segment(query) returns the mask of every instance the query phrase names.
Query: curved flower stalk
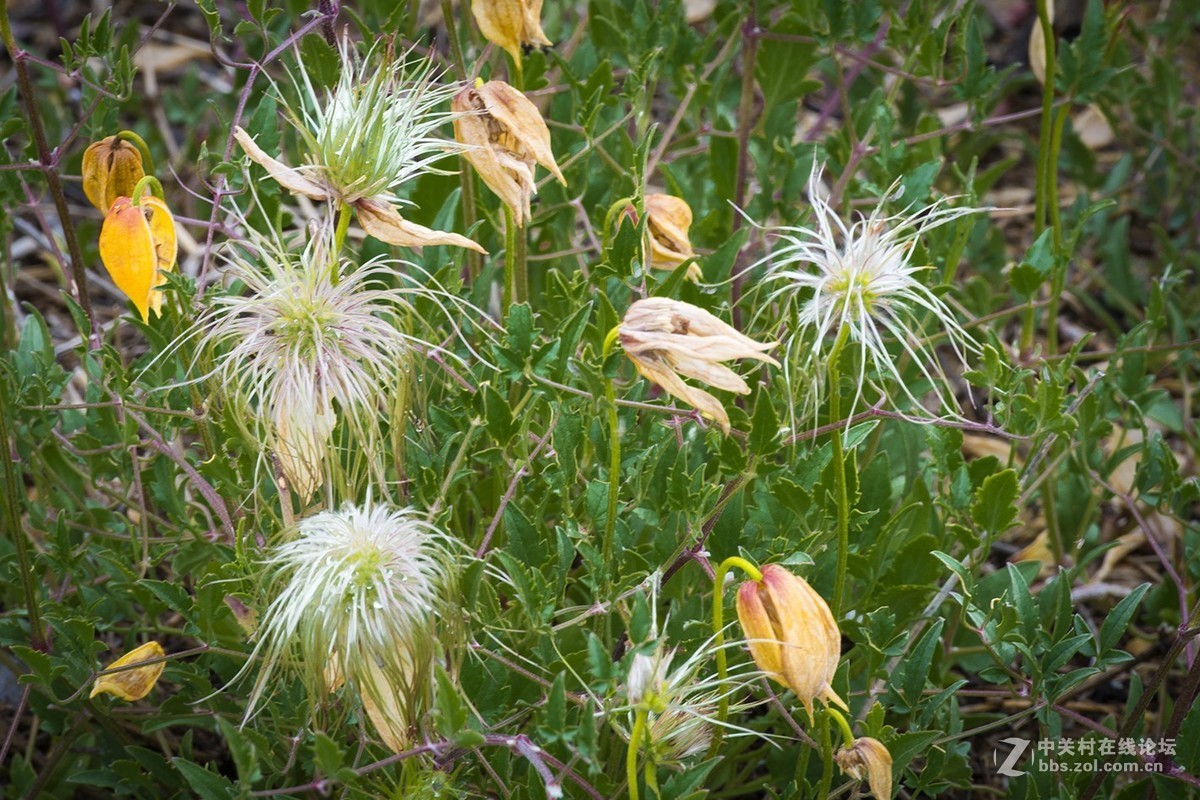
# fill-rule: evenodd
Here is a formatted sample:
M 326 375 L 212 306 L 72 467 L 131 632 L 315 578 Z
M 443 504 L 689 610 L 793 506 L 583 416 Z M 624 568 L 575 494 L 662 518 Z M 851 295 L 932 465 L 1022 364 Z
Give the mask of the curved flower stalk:
M 273 452 L 291 489 L 306 499 L 348 460 L 334 456 L 335 429 L 342 429 L 382 484 L 382 414 L 402 422 L 408 394 L 408 376 L 412 355 L 441 350 L 409 332 L 416 318 L 410 299 L 418 296 L 440 306 L 454 325 L 450 307 L 483 317 L 474 307 L 431 286 L 418 284 L 392 260 L 377 259 L 360 266 L 345 262 L 338 271 L 346 274 L 338 279 L 330 268 L 332 244 L 328 229 L 311 238 L 303 252 L 294 252 L 276 236 L 264 236 L 247 227 L 248 240 L 227 252 L 226 278 L 244 288 L 245 292 L 217 297 L 200 326 L 203 346 L 216 354 L 215 374 L 223 391 L 234 403 L 250 437 L 263 443 L 264 453 Z
M 292 168 L 262 150 L 242 127 L 235 128 L 235 137 L 248 157 L 265 168 L 271 177 L 293 193 L 338 204 L 343 212 L 352 207 L 365 233 L 390 244 L 412 247 L 449 244 L 486 253 L 477 243 L 456 233 L 433 230 L 403 219 L 396 206 L 407 204 L 396 192 L 400 187 L 424 173 L 447 174 L 432 164 L 463 147 L 436 134 L 457 115 L 444 109 L 459 87 L 437 84 L 434 67 L 424 60 L 409 68 L 404 57 L 387 56 L 378 64 L 373 50 L 364 57 L 358 57 L 351 42 L 344 38 L 340 44 L 342 67 L 338 84 L 326 93 L 315 88 L 303 68 L 294 82 L 300 99 L 299 110 L 285 106 L 305 145 L 305 165 Z
M 265 561 L 272 600 L 262 615 L 253 656 L 262 662 L 248 701 L 245 719 L 250 719 L 269 688 L 277 684 L 280 670 L 298 670 L 315 706 L 344 684 L 359 696 L 364 710 L 381 739 L 397 753 L 409 745 L 430 696 L 432 663 L 438 648 L 454 638 L 439 619 L 444 618 L 446 594 L 454 582 L 454 561 L 449 548 L 451 540 L 411 508 L 399 509 L 368 501 L 361 506 L 347 504 L 337 511 L 326 511 L 300 521 L 293 535 L 270 550 Z
M 872 402 L 882 402 L 917 418 L 960 417 L 952 388 L 930 342 L 925 320 L 932 322 L 932 334 L 944 336 L 956 358 L 965 365 L 969 354 L 979 354 L 979 348 L 968 336 L 947 304 L 917 279 L 928 266 L 914 266 L 908 261 L 917 239 L 932 229 L 983 209 L 944 207 L 941 200 L 914 212 L 887 217 L 883 208 L 887 198 L 865 218 L 847 225 L 824 199 L 820 169 L 815 165 L 807 188 L 814 215 L 814 227 L 783 227 L 774 231 L 785 244 L 770 254 L 765 282 L 770 288 L 768 301 L 778 300 L 796 311 L 800 328 L 787 344 L 789 362 L 797 362 L 802 373 L 811 376 L 815 404 L 825 379 L 825 362 L 837 356 L 843 344 L 858 351 L 858 377 L 855 401 L 846 412 L 851 416 L 863 400 L 865 386 L 873 390 Z M 938 408 L 933 413 L 925 409 L 910 377 L 906 379 L 887 339 L 895 340 L 920 372 Z M 825 345 L 830 335 L 836 342 L 831 349 Z M 897 195 L 895 184 L 888 196 Z
M 708 392 L 686 384 L 680 376 L 694 378 L 716 388 L 747 395 L 751 391 L 744 380 L 721 362 L 733 359 L 750 358 L 776 366 L 779 362 L 764 353 L 777 343 L 761 343 L 750 339 L 705 310 L 684 302 L 655 297 L 637 301 L 631 305 L 617 330 L 622 347 L 640 374 L 717 422 L 726 434 L 730 429 L 729 417 L 719 400 Z

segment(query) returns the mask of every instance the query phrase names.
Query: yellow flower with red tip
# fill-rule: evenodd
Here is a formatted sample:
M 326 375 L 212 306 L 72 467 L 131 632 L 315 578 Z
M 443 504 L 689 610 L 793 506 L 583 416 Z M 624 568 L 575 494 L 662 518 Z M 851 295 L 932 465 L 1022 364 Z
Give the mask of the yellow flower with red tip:
M 760 669 L 770 678 L 795 692 L 812 720 L 814 699 L 846 708 L 844 701 L 834 692 L 831 683 L 836 672 L 841 650 L 840 632 L 827 603 L 806 581 L 778 565 L 767 565 L 761 568 L 761 581 L 749 580 L 740 585 L 736 600 L 736 608 L 752 657 Z
M 114 672 L 112 670 L 164 657 L 164 650 L 158 642 L 150 641 L 129 652 L 109 665 L 105 674 L 98 677 L 89 696 L 91 698 L 102 693 L 109 693 L 127 701 L 136 701 L 146 696 L 153 688 L 163 671 L 165 665 L 164 661 Z
M 144 322 L 148 322 L 150 309 L 161 315 L 162 292 L 156 288 L 166 283 L 164 274 L 174 269 L 177 253 L 177 242 L 173 216 L 163 200 L 146 192 L 137 200 L 123 196 L 115 199 L 105 218 L 99 240 L 100 256 L 112 280 L 133 302 Z

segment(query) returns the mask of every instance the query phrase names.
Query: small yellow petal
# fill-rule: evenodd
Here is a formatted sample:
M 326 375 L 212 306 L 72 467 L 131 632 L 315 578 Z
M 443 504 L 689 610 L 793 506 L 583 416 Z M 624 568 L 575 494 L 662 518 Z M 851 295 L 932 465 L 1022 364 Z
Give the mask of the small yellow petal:
M 156 663 L 101 675 L 97 678 L 89 697 L 93 697 L 101 693 L 109 693 L 127 701 L 136 701 L 146 696 L 154 686 L 163 672 L 166 662 L 160 661 Z M 154 641 L 150 641 L 129 652 L 108 666 L 107 671 L 163 657 L 165 653 L 160 644 Z

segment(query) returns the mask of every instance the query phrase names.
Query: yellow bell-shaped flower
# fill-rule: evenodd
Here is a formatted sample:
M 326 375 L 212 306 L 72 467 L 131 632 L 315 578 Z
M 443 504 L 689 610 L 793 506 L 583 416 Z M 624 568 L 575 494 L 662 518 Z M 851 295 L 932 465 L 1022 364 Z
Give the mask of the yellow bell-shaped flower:
M 97 679 L 89 696 L 94 698 L 97 694 L 109 693 L 128 701 L 136 701 L 146 696 L 152 689 L 161 675 L 165 665 L 164 660 L 151 664 L 102 675 Z M 150 641 L 129 652 L 109 665 L 108 670 L 124 667 L 146 661 L 161 658 L 166 654 L 158 642 Z
M 174 269 L 177 252 L 176 232 L 172 215 L 162 199 L 146 193 L 136 202 L 129 197 L 118 197 L 108 211 L 100 234 L 99 245 L 101 258 L 114 283 L 130 298 L 140 313 L 144 322 L 148 322 L 150 309 L 161 315 L 162 292 L 156 288 L 167 282 L 163 274 Z
M 145 176 L 143 156 L 139 148 L 123 134 L 119 136 L 109 136 L 90 145 L 84 152 L 81 168 L 84 192 L 90 202 L 102 212 L 107 213 L 118 197 L 132 195 L 137 184 Z

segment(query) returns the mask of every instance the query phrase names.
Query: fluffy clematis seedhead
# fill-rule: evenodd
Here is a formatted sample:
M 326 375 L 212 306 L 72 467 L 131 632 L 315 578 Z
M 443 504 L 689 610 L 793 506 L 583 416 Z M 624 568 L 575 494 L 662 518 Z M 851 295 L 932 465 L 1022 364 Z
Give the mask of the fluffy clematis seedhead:
M 759 343 L 742 334 L 710 313 L 690 304 L 665 298 L 646 298 L 631 305 L 617 331 L 622 347 L 639 372 L 672 395 L 689 404 L 719 424 L 726 434 L 730 428 L 728 416 L 722 405 L 712 394 L 683 382 L 681 376 L 692 378 L 716 388 L 747 395 L 750 389 L 744 380 L 721 362 L 734 359 L 749 358 L 777 366 L 779 362 L 765 353 L 777 343 Z
M 555 161 L 551 148 L 550 133 L 538 109 L 525 95 L 505 82 L 494 80 L 464 89 L 454 97 L 452 107 L 458 114 L 454 121 L 456 140 L 467 147 L 463 153 L 487 185 L 513 212 L 516 225 L 523 226 L 531 220 L 531 199 L 535 193 L 534 166 L 539 163 L 565 185 L 565 179 Z
M 450 245 L 485 252 L 477 243 L 456 233 L 433 230 L 404 219 L 396 207 L 404 202 L 396 193 L 398 188 L 424 173 L 446 174 L 433 163 L 460 148 L 437 134 L 455 114 L 440 110 L 456 92 L 455 85 L 438 85 L 433 65 L 421 59 L 409 67 L 407 58 L 389 54 L 377 59 L 373 50 L 361 59 L 347 38 L 340 43 L 342 70 L 335 88 L 323 92 L 315 88 L 302 68 L 295 82 L 301 107 L 287 110 L 305 145 L 305 164 L 294 168 L 265 152 L 243 128 L 235 128 L 234 135 L 248 157 L 265 168 L 269 176 L 293 193 L 354 208 L 359 223 L 367 234 L 390 244 L 412 247 Z
M 796 311 L 797 328 L 787 345 L 790 362 L 813 381 L 809 397 L 821 397 L 829 340 L 838 341 L 844 334 L 845 346 L 857 352 L 857 394 L 849 412 L 853 413 L 863 399 L 888 405 L 917 419 L 945 416 L 960 418 L 951 382 L 947 379 L 930 339 L 930 333 L 941 336 L 962 365 L 970 354 L 979 354 L 979 347 L 970 339 L 947 304 L 920 281 L 919 276 L 930 267 L 910 264 L 912 249 L 925 232 L 967 215 L 981 213 L 981 209 L 944 207 L 940 201 L 908 215 L 886 216 L 883 201 L 868 217 L 846 224 L 825 200 L 820 169 L 814 165 L 808 191 L 814 217 L 813 227 L 784 227 L 774 231 L 784 244 L 764 260 L 768 267 L 764 284 L 770 301 L 780 301 Z M 915 381 L 901 373 L 902 358 L 909 359 L 924 381 Z M 930 396 L 938 410 L 926 411 L 921 397 Z M 888 195 L 897 196 L 896 185 Z
M 447 591 L 453 582 L 454 561 L 448 549 L 449 539 L 413 509 L 398 509 L 368 501 L 363 505 L 347 504 L 337 511 L 325 511 L 301 521 L 291 536 L 271 549 L 265 558 L 271 597 L 258 628 L 255 656 L 261 658 L 261 669 L 251 692 L 245 718 L 249 719 L 265 693 L 278 681 L 280 669 L 296 670 L 302 676 L 316 706 L 330 693 L 345 684 L 359 696 L 364 710 L 383 742 L 397 752 L 408 746 L 429 698 L 432 663 L 446 622 L 439 623 Z

